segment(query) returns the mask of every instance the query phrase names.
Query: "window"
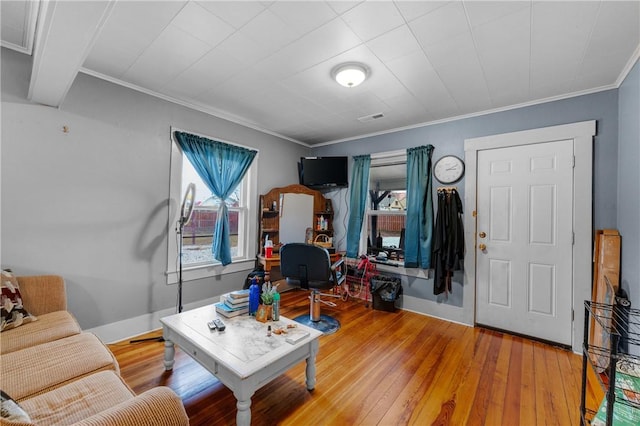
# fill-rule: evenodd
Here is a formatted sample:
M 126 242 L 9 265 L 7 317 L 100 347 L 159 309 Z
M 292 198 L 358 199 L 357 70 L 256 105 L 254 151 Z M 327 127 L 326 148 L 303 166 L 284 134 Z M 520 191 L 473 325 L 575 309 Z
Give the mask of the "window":
M 402 260 L 404 256 L 404 233 L 406 218 L 406 153 L 404 150 L 371 155 L 371 160 L 369 184 L 369 203 L 366 212 L 366 221 L 364 237 L 368 254 L 376 254 L 382 251 L 386 252 L 390 260 Z
M 189 183 L 195 183 L 196 189 L 196 197 L 192 215 L 190 221 L 184 226 L 182 234 L 182 255 L 183 267 L 195 266 L 215 262 L 212 251 L 213 234 L 217 215 L 217 210 L 220 204 L 219 198 L 214 196 L 200 177 L 187 157 L 182 155 L 182 190 L 181 194 L 184 194 Z M 242 253 L 238 243 L 242 237 L 242 227 L 239 227 L 240 217 L 246 215 L 246 209 L 243 196 L 243 188 L 241 184 L 226 201 L 228 209 L 230 228 L 230 237 L 232 258 L 237 259 Z
M 258 158 L 256 157 L 241 183 L 226 201 L 229 215 L 232 263 L 223 267 L 213 256 L 211 248 L 218 208 L 220 200 L 212 194 L 173 138 L 173 132 L 177 129 L 172 129 L 172 148 L 170 194 L 171 203 L 169 227 L 168 270 L 168 284 L 177 282 L 177 272 L 179 268 L 179 234 L 177 226 L 180 204 L 189 183 L 193 182 L 196 186 L 196 197 L 191 220 L 184 226 L 182 234 L 182 255 L 183 281 L 185 281 L 245 270 L 254 266 L 255 262 L 256 246 L 255 240 L 257 220 L 249 214 L 255 210 L 255 201 L 257 190 L 257 166 Z M 203 136 L 213 140 L 220 140 L 218 137 Z

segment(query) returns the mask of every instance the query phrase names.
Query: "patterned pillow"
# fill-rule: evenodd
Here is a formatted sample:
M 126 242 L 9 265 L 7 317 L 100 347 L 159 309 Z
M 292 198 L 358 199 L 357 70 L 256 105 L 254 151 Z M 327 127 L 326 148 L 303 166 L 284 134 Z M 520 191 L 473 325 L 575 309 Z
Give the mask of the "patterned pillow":
M 31 420 L 27 413 L 23 410 L 21 406 L 3 391 L 0 391 L 0 417 L 3 419 L 14 422 L 30 423 Z
M 22 298 L 17 279 L 9 272 L 2 270 L 0 286 L 1 291 L 0 298 L 0 310 L 1 316 L 0 331 L 4 331 L 8 329 L 14 328 L 26 323 L 37 320 L 37 318 L 29 313 L 23 306 Z

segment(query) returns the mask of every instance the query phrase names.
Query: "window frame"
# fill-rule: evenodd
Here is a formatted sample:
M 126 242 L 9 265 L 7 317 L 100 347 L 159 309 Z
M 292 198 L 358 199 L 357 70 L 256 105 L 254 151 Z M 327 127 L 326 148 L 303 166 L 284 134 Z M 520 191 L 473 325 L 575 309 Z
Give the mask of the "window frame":
M 372 210 L 371 205 L 370 188 L 367 189 L 367 206 L 365 210 L 364 215 L 359 248 L 359 253 L 367 253 L 368 222 L 372 215 L 383 216 L 394 216 L 401 215 L 406 217 L 406 209 L 402 211 L 386 210 Z M 389 261 L 388 264 L 376 264 L 376 268 L 381 271 L 397 274 L 422 278 L 429 278 L 429 270 L 425 270 L 420 268 L 404 268 L 404 262 L 394 261 Z M 398 158 L 403 158 L 406 165 L 406 150 L 396 150 L 371 154 L 371 166 L 380 166 L 387 165 L 398 162 Z M 406 171 L 405 173 L 405 181 L 406 179 Z
M 255 266 L 257 245 L 255 237 L 257 230 L 257 218 L 251 217 L 251 212 L 257 211 L 257 199 L 259 150 L 220 138 L 171 127 L 170 133 L 171 147 L 169 194 L 169 210 L 167 228 L 168 242 L 166 276 L 168 285 L 177 283 L 179 270 L 178 235 L 177 224 L 180 205 L 182 201 L 182 181 L 183 153 L 174 137 L 174 131 L 185 132 L 213 140 L 258 151 L 242 182 L 241 207 L 229 207 L 229 211 L 239 211 L 238 223 L 239 235 L 242 231 L 242 238 L 238 238 L 238 251 L 242 255 L 234 256 L 231 263 L 224 266 L 218 261 L 196 264 L 187 266 L 183 265 L 182 276 L 182 282 L 224 275 L 226 274 L 245 271 Z
M 371 206 L 372 202 L 370 193 L 371 189 L 371 178 L 369 178 L 369 186 L 367 190 L 367 205 L 364 213 L 363 228 L 362 226 L 359 248 L 359 253 L 367 253 L 368 226 L 371 216 L 406 216 L 406 209 L 401 211 L 389 210 L 372 210 Z M 406 164 L 406 150 L 395 150 L 371 154 L 371 163 L 370 168 L 376 166 L 384 166 L 393 164 L 402 161 Z M 405 173 L 405 183 L 406 181 L 406 171 Z M 400 262 L 395 263 L 402 264 Z

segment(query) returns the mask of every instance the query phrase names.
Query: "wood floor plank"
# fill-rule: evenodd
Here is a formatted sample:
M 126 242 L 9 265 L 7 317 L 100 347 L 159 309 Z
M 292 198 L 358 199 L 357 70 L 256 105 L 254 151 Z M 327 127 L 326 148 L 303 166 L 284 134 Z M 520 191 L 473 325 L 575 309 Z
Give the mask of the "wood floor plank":
M 505 409 L 505 395 L 509 373 L 509 366 L 513 337 L 505 334 L 502 339 L 496 362 L 496 367 L 491 382 L 491 394 L 488 402 L 489 406 L 486 419 L 484 424 L 492 424 L 499 425 L 504 423 L 503 416 Z
M 416 344 L 409 350 L 402 354 L 398 364 L 393 368 L 379 385 L 375 389 L 373 393 L 374 399 L 367 413 L 363 413 L 362 419 L 357 419 L 363 424 L 378 424 L 385 415 L 396 404 L 401 405 L 404 400 L 400 395 L 407 387 L 408 383 L 420 374 L 418 369 L 426 362 L 430 360 L 423 355 L 425 351 L 437 350 L 438 346 L 435 343 L 439 338 L 432 328 L 434 324 L 431 319 L 421 320 L 421 328 L 415 330 L 416 340 Z M 402 415 L 404 408 L 397 410 L 398 416 Z
M 536 399 L 534 352 L 534 342 L 523 340 L 522 345 L 522 358 L 520 396 L 520 419 L 519 424 L 525 425 L 530 424 L 537 424 Z
M 484 364 L 489 348 L 491 341 L 490 336 L 481 329 L 477 328 L 473 330 L 473 349 L 469 357 L 464 357 L 461 367 L 466 372 L 456 392 L 456 408 L 452 416 L 450 424 L 455 425 L 467 424 L 471 415 L 475 393 L 481 379 Z
M 418 404 L 419 409 L 414 412 L 411 422 L 417 424 L 447 424 L 456 408 L 456 390 L 467 371 L 462 360 L 469 347 L 474 343 L 471 337 L 474 329 L 468 328 L 452 327 L 448 336 L 449 340 L 445 349 L 443 361 L 437 370 L 438 374 L 434 378 L 428 389 L 422 396 Z
M 406 380 L 403 387 L 400 391 L 389 409 L 380 420 L 380 424 L 409 424 L 414 411 L 419 408 L 419 402 L 422 396 L 429 388 L 437 374 L 439 365 L 443 362 L 445 349 L 448 341 L 445 337 L 449 326 L 443 327 L 435 331 L 436 338 L 426 351 L 419 351 L 422 361 L 419 366 L 414 375 Z
M 523 386 L 522 375 L 523 353 L 523 338 L 515 336 L 512 339 L 511 352 L 508 360 L 509 364 L 506 380 L 506 384 L 503 404 L 504 408 L 503 417 L 507 419 L 520 419 L 521 395 Z
M 305 389 L 305 363 L 300 363 L 256 392 L 252 399 L 252 425 L 456 425 L 494 425 L 577 424 L 581 373 L 581 357 L 561 349 L 519 337 L 512 337 L 496 331 L 469 327 L 406 311 L 384 312 L 366 308 L 364 302 L 351 299 L 347 302 L 337 301 L 337 307 L 322 307 L 323 312 L 339 319 L 343 326 L 336 333 L 321 337 L 317 361 L 316 388 L 312 393 Z M 138 393 L 159 385 L 169 386 L 182 398 L 192 426 L 235 425 L 236 401 L 232 393 L 211 374 L 178 348 L 176 352 L 174 370 L 164 372 L 163 360 L 164 344 L 157 342 L 131 343 L 124 341 L 109 346 L 118 360 L 124 380 Z M 308 312 L 308 294 L 302 290 L 282 293 L 282 315 L 291 318 Z M 160 336 L 159 331 L 145 336 Z
M 549 373 L 548 369 L 546 345 L 536 342 L 534 345 L 534 356 L 536 403 L 537 421 L 547 425 L 559 425 L 558 416 L 560 413 L 550 390 L 551 389 L 561 390 L 557 383 L 553 383 L 553 378 Z M 560 379 L 560 377 L 555 378 Z

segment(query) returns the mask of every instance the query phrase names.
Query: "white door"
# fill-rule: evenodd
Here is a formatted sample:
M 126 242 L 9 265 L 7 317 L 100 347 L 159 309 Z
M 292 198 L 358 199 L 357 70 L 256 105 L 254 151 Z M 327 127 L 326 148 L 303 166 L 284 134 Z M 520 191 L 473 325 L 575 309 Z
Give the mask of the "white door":
M 573 169 L 573 140 L 559 141 L 477 151 L 477 256 L 476 323 L 567 345 L 572 343 L 572 319 Z

